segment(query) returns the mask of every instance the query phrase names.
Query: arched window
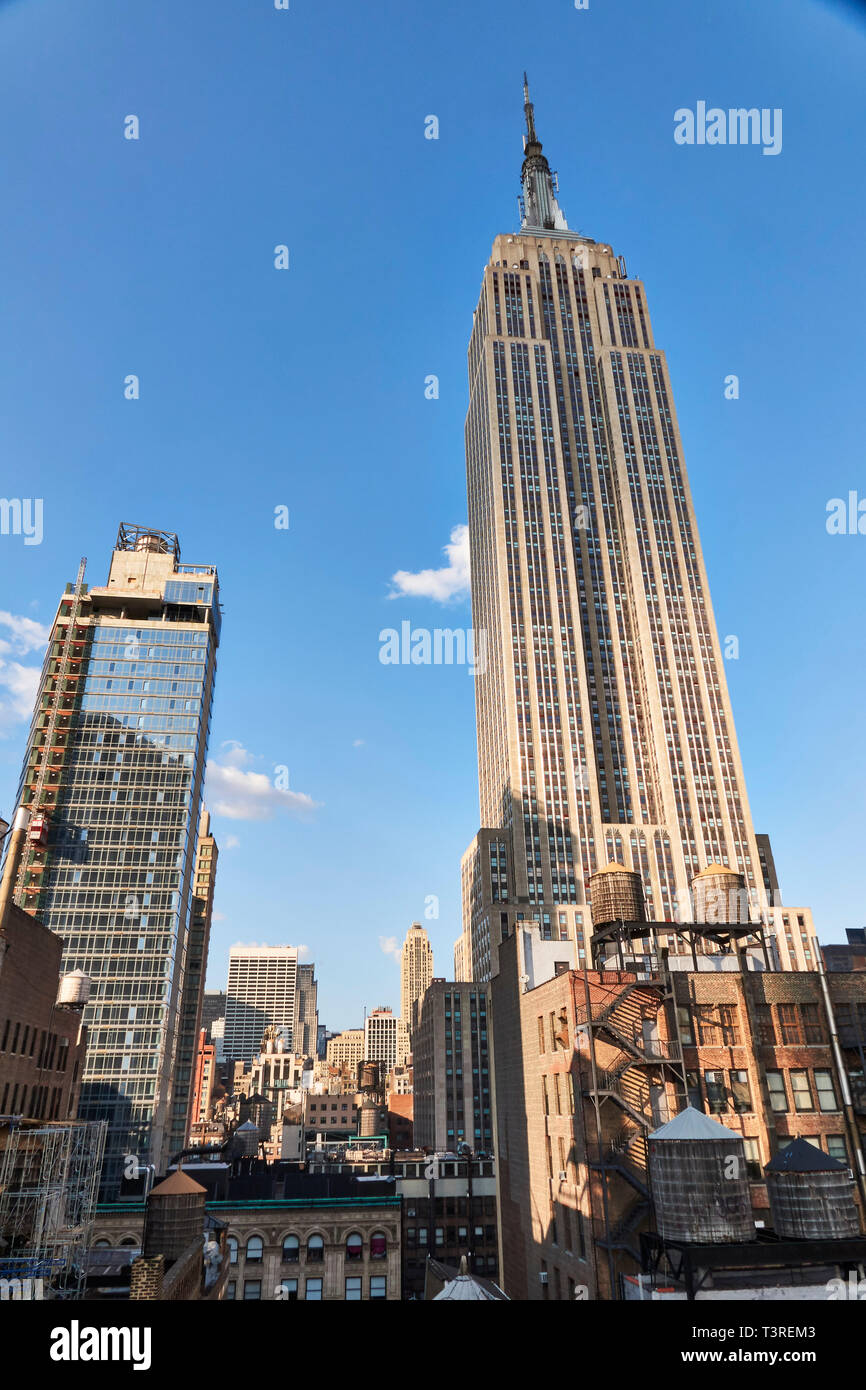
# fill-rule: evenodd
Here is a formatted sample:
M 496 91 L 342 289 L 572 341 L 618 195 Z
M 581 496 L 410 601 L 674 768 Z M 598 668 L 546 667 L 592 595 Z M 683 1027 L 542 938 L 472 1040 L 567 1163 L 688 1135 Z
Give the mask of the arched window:
M 253 1235 L 248 1238 L 246 1246 L 246 1259 L 247 1263 L 256 1262 L 261 1262 L 263 1257 L 263 1238 L 257 1235 Z
M 324 1241 L 321 1235 L 316 1234 L 309 1237 L 307 1244 L 307 1262 L 323 1262 L 323 1255 Z
M 238 1258 L 238 1239 L 234 1236 L 230 1235 L 227 1239 L 227 1245 L 229 1252 L 230 1260 L 230 1264 L 234 1265 L 237 1264 Z
M 358 1232 L 353 1232 L 347 1237 L 346 1244 L 346 1260 L 361 1260 L 363 1256 L 363 1241 L 361 1236 Z
M 282 1259 L 283 1263 L 293 1263 L 299 1261 L 299 1238 L 295 1235 L 287 1235 L 283 1241 L 282 1248 Z
M 104 1238 L 96 1240 L 93 1244 L 93 1249 L 106 1249 L 111 1248 L 109 1240 Z
M 120 1243 L 121 1248 L 130 1247 L 137 1248 L 139 1245 L 139 1241 L 134 1237 L 129 1236 L 123 1239 Z
M 378 1231 L 371 1236 L 370 1245 L 370 1254 L 372 1259 L 382 1259 L 386 1258 L 387 1252 L 387 1238 L 384 1232 Z

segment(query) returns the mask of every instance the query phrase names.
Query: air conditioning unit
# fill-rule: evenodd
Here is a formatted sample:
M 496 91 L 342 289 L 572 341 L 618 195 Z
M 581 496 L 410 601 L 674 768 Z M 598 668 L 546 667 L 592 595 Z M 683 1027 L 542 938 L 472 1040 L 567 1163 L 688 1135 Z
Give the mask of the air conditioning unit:
M 559 1182 L 567 1182 L 568 1176 L 566 1171 L 559 1171 Z
M 545 1271 L 539 1273 L 539 1281 L 542 1285 L 546 1285 L 548 1282 L 548 1273 Z

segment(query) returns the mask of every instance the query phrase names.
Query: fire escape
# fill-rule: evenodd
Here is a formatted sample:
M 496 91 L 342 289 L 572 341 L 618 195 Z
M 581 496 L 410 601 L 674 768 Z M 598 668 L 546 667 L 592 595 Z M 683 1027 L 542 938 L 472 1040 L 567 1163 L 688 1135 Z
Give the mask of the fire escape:
M 605 985 L 616 993 L 607 1003 L 587 999 L 580 1023 L 589 1046 L 585 1061 L 583 1094 L 592 1107 L 592 1121 L 587 1123 L 587 1135 L 595 1129 L 596 1144 L 588 1143 L 588 1167 L 600 1175 L 605 1229 L 596 1244 L 609 1252 L 624 1251 L 640 1263 L 636 1234 L 651 1210 L 647 1166 L 647 1135 L 674 1115 L 685 1103 L 686 1085 L 679 1039 L 660 1036 L 659 1022 L 667 1015 L 670 1020 L 671 988 L 667 974 L 636 980 L 634 974 L 608 970 L 604 975 Z M 670 1026 L 662 1031 L 675 1034 Z M 599 1058 L 603 1047 L 604 1065 Z

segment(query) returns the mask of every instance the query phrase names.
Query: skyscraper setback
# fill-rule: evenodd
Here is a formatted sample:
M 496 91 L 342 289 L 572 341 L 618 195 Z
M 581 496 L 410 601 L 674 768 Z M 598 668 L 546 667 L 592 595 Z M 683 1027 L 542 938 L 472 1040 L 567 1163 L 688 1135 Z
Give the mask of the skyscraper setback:
M 19 802 L 31 812 L 29 841 L 19 874 L 18 901 L 64 940 L 63 970 L 82 969 L 94 982 L 85 1017 L 90 1033 L 79 1111 L 82 1118 L 110 1122 L 102 1187 L 112 1194 L 131 1156 L 140 1164 L 162 1166 L 187 1125 L 216 850 L 205 823 L 197 843 L 220 625 L 219 589 L 215 566 L 181 564 L 179 542 L 173 533 L 123 524 L 119 531 L 105 587 L 86 587 L 83 561 L 76 584 L 67 586 L 52 626 L 19 792 Z M 197 853 L 204 906 L 192 927 L 191 914 Z
M 769 870 L 756 842 L 664 353 L 655 344 L 645 290 L 610 246 L 569 230 L 558 200 L 557 184 L 537 135 L 527 85 L 520 232 L 496 237 L 484 276 L 469 347 L 470 396 L 466 432 L 473 627 L 487 633 L 488 669 L 475 678 L 482 829 L 463 859 L 463 934 L 457 949 L 461 978 L 486 979 L 496 971 L 498 944 L 519 916 L 536 917 L 544 935 L 569 936 L 583 953 L 589 929 L 586 890 L 591 873 L 613 861 L 642 874 L 650 919 L 670 921 L 688 900 L 693 877 L 711 863 L 740 873 L 757 909 L 764 905 Z M 800 908 L 794 946 L 777 933 L 782 963 L 815 961 L 809 916 Z

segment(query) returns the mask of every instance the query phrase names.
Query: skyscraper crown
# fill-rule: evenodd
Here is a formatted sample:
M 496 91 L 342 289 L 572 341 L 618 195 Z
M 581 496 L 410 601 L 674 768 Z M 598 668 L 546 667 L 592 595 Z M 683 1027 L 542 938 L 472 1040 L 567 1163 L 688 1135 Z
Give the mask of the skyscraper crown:
M 530 99 L 527 76 L 524 72 L 524 108 L 527 130 L 524 139 L 524 158 L 521 175 L 523 193 L 521 198 L 522 218 L 521 229 L 546 231 L 559 230 L 568 231 L 568 224 L 557 202 L 555 176 L 551 171 L 535 129 L 534 106 Z

